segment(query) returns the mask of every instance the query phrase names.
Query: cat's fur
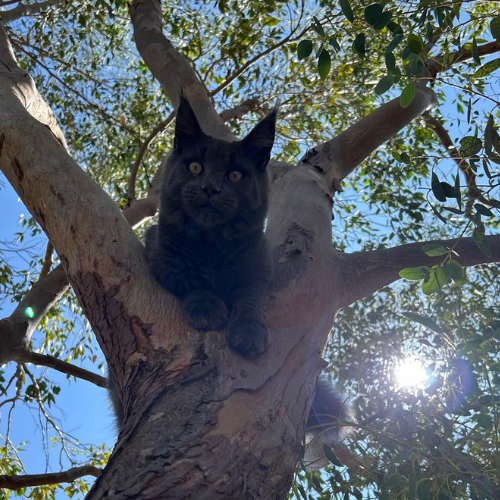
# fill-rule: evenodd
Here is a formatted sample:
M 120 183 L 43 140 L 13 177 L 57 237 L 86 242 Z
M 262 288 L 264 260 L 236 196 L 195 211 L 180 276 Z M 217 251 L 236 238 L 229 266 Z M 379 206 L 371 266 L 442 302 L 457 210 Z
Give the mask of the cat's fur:
M 268 203 L 268 178 L 266 169 L 275 138 L 276 109 L 266 117 L 241 141 L 229 142 L 211 137 L 203 132 L 187 99 L 182 96 L 176 119 L 174 148 L 167 162 L 163 179 L 158 225 L 149 228 L 145 239 L 147 256 L 152 273 L 165 289 L 180 298 L 185 318 L 198 330 L 211 330 L 226 327 L 227 340 L 232 349 L 248 358 L 253 358 L 264 352 L 269 340 L 268 330 L 263 317 L 263 304 L 272 274 L 270 254 L 263 232 Z

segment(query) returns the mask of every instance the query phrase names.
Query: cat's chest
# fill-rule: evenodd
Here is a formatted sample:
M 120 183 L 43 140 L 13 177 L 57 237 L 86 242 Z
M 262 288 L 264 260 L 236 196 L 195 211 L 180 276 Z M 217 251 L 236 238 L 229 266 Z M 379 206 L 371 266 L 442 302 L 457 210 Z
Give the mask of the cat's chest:
M 229 264 L 237 257 L 239 249 L 235 243 L 211 235 L 201 234 L 185 234 L 180 236 L 178 243 L 184 257 L 192 263 L 201 267 L 208 267 L 216 269 Z

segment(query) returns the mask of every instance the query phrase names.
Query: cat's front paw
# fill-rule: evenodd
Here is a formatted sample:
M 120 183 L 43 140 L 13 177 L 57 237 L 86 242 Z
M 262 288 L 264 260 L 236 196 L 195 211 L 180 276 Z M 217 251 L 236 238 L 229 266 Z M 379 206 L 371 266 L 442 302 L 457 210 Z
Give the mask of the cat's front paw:
M 195 328 L 199 330 L 216 330 L 221 328 L 227 323 L 228 311 L 223 301 L 213 293 L 206 291 L 198 291 L 192 292 L 185 296 L 182 303 L 182 309 L 185 317 L 190 324 Z
M 244 357 L 251 359 L 255 358 L 264 352 L 269 342 L 269 335 L 267 326 L 261 320 L 252 318 L 239 317 L 230 320 L 226 333 L 227 340 L 230 347 Z

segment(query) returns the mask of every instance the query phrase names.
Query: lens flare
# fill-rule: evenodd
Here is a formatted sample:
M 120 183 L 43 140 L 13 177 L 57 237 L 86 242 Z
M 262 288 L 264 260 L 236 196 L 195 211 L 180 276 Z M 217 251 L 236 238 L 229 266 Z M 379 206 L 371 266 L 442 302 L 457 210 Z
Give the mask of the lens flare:
M 31 319 L 34 318 L 34 311 L 32 307 L 28 307 L 25 309 L 25 313 L 27 317 Z
M 427 371 L 420 360 L 415 358 L 408 358 L 399 362 L 394 369 L 394 375 L 396 384 L 399 389 L 414 388 L 423 388 L 427 385 L 429 378 Z

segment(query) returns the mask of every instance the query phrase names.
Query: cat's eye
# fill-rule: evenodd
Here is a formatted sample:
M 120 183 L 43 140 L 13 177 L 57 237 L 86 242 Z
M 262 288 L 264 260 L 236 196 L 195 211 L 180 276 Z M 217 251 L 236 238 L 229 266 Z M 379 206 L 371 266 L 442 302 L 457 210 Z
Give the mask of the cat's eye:
M 191 173 L 195 175 L 197 175 L 201 174 L 203 170 L 203 166 L 198 162 L 191 162 L 188 168 Z
M 228 177 L 231 182 L 238 182 L 240 179 L 241 181 L 242 176 L 241 172 L 235 170 L 230 172 L 229 171 Z

